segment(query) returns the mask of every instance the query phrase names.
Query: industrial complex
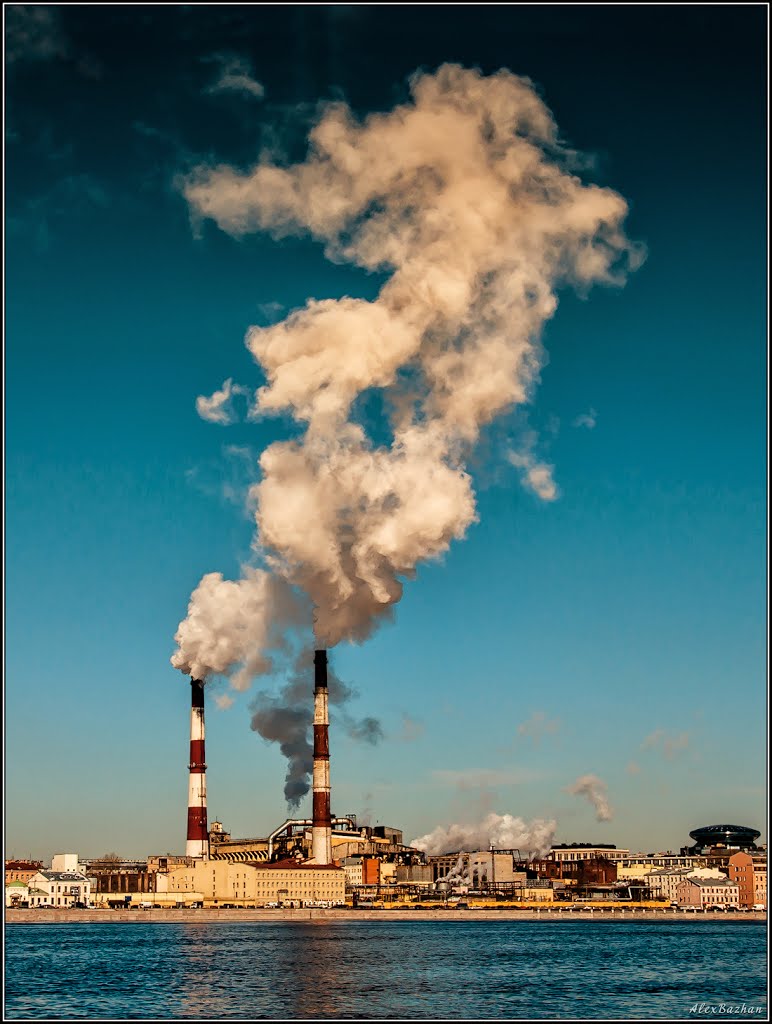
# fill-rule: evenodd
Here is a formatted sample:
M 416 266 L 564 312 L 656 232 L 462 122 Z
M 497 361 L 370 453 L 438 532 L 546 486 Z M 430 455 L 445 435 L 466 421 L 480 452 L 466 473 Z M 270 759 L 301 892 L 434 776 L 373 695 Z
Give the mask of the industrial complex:
M 675 853 L 634 853 L 611 844 L 555 844 L 543 857 L 535 859 L 519 849 L 456 850 L 433 856 L 403 843 L 403 832 L 397 827 L 359 825 L 355 813 L 338 818 L 331 813 L 327 651 L 316 650 L 314 660 L 312 818 L 286 820 L 263 838 L 233 838 L 221 822 L 207 823 L 204 681 L 191 678 L 190 748 L 186 846 L 184 855 L 153 855 L 140 862 L 111 857 L 80 861 L 76 854 L 57 854 L 47 870 L 41 861 L 6 861 L 6 907 L 75 907 L 214 907 L 221 908 L 377 906 L 403 903 L 453 905 L 504 903 L 542 906 L 555 903 L 647 902 L 698 909 L 766 909 L 766 846 L 755 845 L 761 833 L 745 826 L 715 825 L 691 830 L 692 844 Z

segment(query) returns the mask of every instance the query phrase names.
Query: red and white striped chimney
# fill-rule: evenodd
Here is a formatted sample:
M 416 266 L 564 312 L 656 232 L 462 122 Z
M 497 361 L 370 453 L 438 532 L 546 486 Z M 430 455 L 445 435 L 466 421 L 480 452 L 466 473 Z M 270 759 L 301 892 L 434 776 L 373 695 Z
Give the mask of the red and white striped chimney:
M 208 857 L 209 849 L 207 821 L 205 745 L 204 710 L 204 681 L 191 678 L 191 716 L 188 811 L 186 857 Z
M 327 653 L 324 649 L 315 651 L 314 659 L 315 673 L 314 707 L 313 794 L 312 835 L 312 860 L 317 864 L 332 864 L 329 752 L 329 741 L 328 728 L 329 724 L 327 674 Z

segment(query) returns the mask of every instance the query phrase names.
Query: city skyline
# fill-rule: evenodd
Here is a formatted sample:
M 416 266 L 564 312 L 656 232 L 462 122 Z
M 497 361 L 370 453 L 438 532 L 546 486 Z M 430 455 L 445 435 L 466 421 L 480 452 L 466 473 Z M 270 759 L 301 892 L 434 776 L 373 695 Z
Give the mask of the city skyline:
M 266 380 L 243 343 L 250 326 L 269 327 L 311 300 L 375 300 L 385 276 L 326 258 L 318 241 L 254 233 L 238 239 L 197 217 L 180 183 L 203 163 L 249 168 L 266 146 L 302 161 L 319 102 L 346 102 L 358 118 L 409 102 L 408 76 L 454 62 L 490 77 L 502 68 L 531 80 L 569 147 L 587 155 L 580 175 L 629 203 L 625 232 L 647 255 L 622 288 L 563 289 L 542 337 L 546 354 L 532 398 L 488 427 L 469 464 L 476 494 L 476 519 L 439 559 L 420 563 L 390 621 L 361 643 L 331 647 L 330 666 L 357 695 L 330 717 L 332 811 L 403 828 L 407 842 L 440 826 L 477 824 L 489 813 L 556 822 L 555 842 L 611 842 L 631 850 L 679 850 L 695 827 L 726 821 L 766 831 L 765 758 L 765 166 L 764 10 L 702 8 L 698 22 L 683 9 L 453 8 L 438 26 L 427 9 L 324 8 L 86 9 L 50 7 L 6 9 L 7 124 L 6 419 L 6 855 L 183 852 L 185 834 L 190 686 L 169 662 L 191 593 L 207 572 L 235 579 L 249 558 L 254 526 L 245 502 L 263 449 L 297 435 L 288 418 L 247 420 L 245 394 L 233 391 L 226 424 L 206 402 L 229 379 L 253 392 Z M 217 679 L 206 686 L 208 818 L 221 820 L 234 835 L 253 836 L 284 821 L 284 756 L 249 728 L 256 692 L 277 693 L 287 678 L 279 673 L 237 693 Z M 375 400 L 360 414 L 377 431 L 380 411 Z M 365 740 L 357 722 L 378 721 Z M 310 817 L 308 795 L 294 814 Z

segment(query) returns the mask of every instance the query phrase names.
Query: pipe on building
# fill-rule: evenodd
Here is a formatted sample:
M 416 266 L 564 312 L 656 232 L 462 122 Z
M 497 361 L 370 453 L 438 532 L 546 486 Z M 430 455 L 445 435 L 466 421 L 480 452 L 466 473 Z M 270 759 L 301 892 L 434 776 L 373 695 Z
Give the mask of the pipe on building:
M 204 708 L 204 681 L 191 678 L 191 713 L 188 813 L 186 852 L 187 857 L 201 858 L 208 857 L 209 848 L 207 821 L 205 745 Z
M 314 705 L 313 788 L 312 837 L 312 860 L 317 864 L 332 864 L 332 852 L 330 798 L 328 689 L 327 684 L 327 650 L 315 650 L 314 659 L 315 674 Z
M 312 819 L 287 819 L 282 825 L 277 828 L 267 837 L 268 849 L 268 859 L 270 860 L 272 856 L 274 848 L 274 840 L 278 838 L 283 832 L 287 832 L 292 826 L 305 826 L 314 824 Z M 333 825 L 343 822 L 347 822 L 353 832 L 354 823 L 351 817 L 345 816 L 343 817 L 335 817 L 331 819 Z M 342 834 L 340 831 L 335 834 Z

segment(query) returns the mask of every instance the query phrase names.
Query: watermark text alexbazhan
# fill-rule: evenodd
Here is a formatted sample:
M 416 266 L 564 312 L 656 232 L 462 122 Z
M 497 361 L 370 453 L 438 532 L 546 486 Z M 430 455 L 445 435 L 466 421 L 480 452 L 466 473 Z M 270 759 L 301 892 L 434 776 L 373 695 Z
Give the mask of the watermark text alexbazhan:
M 714 1004 L 702 1003 L 696 1003 L 691 1006 L 689 1012 L 694 1014 L 729 1015 L 760 1015 L 764 1012 L 764 1008 L 759 1005 L 749 1005 L 744 1003 L 739 1004 L 725 1003 Z

